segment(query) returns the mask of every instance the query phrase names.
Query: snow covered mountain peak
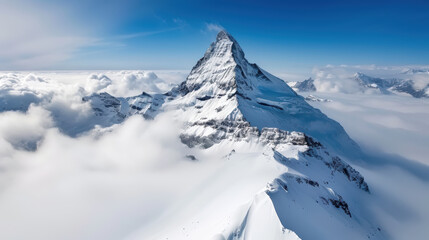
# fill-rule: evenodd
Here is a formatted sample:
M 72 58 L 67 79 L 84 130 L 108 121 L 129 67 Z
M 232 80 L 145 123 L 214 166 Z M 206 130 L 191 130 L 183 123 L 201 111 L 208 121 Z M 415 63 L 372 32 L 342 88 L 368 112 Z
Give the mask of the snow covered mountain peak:
M 250 126 L 256 128 L 260 133 L 265 128 L 272 128 L 281 130 L 302 132 L 342 151 L 357 149 L 357 145 L 351 140 L 339 124 L 308 104 L 302 97 L 298 95 L 282 80 L 265 71 L 257 65 L 248 62 L 237 41 L 228 33 L 221 31 L 200 60 L 196 64 L 187 78 L 177 89 L 180 96 L 173 103 L 182 106 L 188 119 L 184 120 L 189 123 L 190 127 L 183 138 L 196 142 L 205 143 L 209 142 L 213 143 L 220 139 L 214 136 L 221 135 L 225 138 L 222 126 Z M 239 130 L 232 128 L 232 132 Z
M 224 39 L 232 39 L 232 36 L 225 30 L 220 30 L 217 35 L 217 36 L 216 40 L 218 41 Z
M 212 45 L 213 49 L 213 53 L 224 53 L 228 55 L 230 54 L 236 61 L 241 62 L 245 57 L 244 53 L 237 41 L 229 33 L 224 30 L 221 30 L 217 35 L 216 40 Z
M 234 58 L 239 61 L 244 58 L 244 53 L 241 48 L 237 41 L 228 33 L 223 30 L 217 34 L 216 41 L 212 43 L 201 60 L 203 63 L 207 60 L 213 60 L 211 61 L 220 60 L 224 60 L 227 58 Z
M 130 115 L 140 114 L 148 119 L 152 119 L 161 111 L 180 110 L 179 116 L 187 125 L 181 137 L 183 142 L 190 146 L 198 145 L 208 148 L 225 139 L 236 141 L 247 140 L 252 136 L 264 136 L 268 133 L 273 134 L 287 135 L 293 132 L 299 132 L 317 140 L 341 154 L 354 152 L 359 153 L 359 148 L 349 137 L 341 125 L 308 104 L 303 97 L 299 96 L 282 80 L 272 75 L 256 65 L 247 61 L 244 54 L 237 41 L 225 31 L 221 31 L 202 57 L 193 68 L 185 81 L 165 94 L 147 95 L 143 94 L 138 96 L 125 98 L 117 98 L 118 104 L 112 105 L 110 100 L 99 94 L 95 94 L 88 99 L 101 122 L 108 118 L 115 119 L 112 124 L 122 121 Z M 104 126 L 109 124 L 100 124 Z

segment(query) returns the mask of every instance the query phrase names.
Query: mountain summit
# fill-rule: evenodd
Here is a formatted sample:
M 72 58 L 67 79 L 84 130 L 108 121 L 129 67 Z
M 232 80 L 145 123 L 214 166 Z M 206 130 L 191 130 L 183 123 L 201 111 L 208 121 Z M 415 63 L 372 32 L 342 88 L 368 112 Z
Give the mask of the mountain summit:
M 204 126 L 207 122 L 218 125 L 234 125 L 238 123 L 247 123 L 255 127 L 260 131 L 264 128 L 274 128 L 289 131 L 296 131 L 303 132 L 323 142 L 341 152 L 350 151 L 355 151 L 359 148 L 348 136 L 344 129 L 336 122 L 330 119 L 318 110 L 309 105 L 302 97 L 298 95 L 282 80 L 265 71 L 256 64 L 249 63 L 237 41 L 226 31 L 220 31 L 216 37 L 216 41 L 212 43 L 204 55 L 193 68 L 186 80 L 179 87 L 179 92 L 183 98 L 181 101 L 194 104 L 193 110 L 188 109 L 192 124 Z M 207 140 L 206 136 L 192 136 L 197 138 L 202 137 Z
M 341 125 L 307 103 L 304 98 L 298 95 L 282 80 L 265 71 L 256 64 L 248 62 L 243 51 L 236 40 L 226 31 L 222 30 L 217 34 L 216 41 L 212 43 L 203 56 L 192 69 L 186 80 L 177 87 L 165 94 L 157 94 L 153 96 L 144 93 L 138 96 L 126 98 L 118 98 L 116 105 L 112 105 L 107 93 L 97 94 L 83 100 L 92 99 L 93 107 L 100 118 L 100 124 L 106 127 L 106 118 L 115 119 L 111 124 L 123 121 L 128 115 L 141 114 L 146 118 L 153 119 L 161 110 L 179 108 L 185 110 L 184 119 L 191 127 L 182 135 L 182 139 L 190 146 L 199 146 L 209 147 L 223 139 L 228 138 L 229 133 L 225 133 L 226 128 L 223 126 L 228 126 L 228 131 L 238 133 L 242 136 L 249 129 L 236 126 L 250 126 L 260 132 L 265 128 L 271 128 L 286 131 L 293 131 L 302 132 L 322 142 L 341 154 L 359 153 L 359 148 L 347 134 Z

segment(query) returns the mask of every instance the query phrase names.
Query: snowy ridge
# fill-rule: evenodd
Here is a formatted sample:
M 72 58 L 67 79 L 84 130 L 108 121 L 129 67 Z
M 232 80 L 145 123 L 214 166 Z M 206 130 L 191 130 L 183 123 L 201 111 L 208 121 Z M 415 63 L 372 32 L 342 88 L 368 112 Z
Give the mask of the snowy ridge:
M 314 84 L 314 79 L 310 78 L 300 82 L 289 82 L 288 85 L 294 89 L 300 92 L 312 92 L 316 91 L 316 88 Z

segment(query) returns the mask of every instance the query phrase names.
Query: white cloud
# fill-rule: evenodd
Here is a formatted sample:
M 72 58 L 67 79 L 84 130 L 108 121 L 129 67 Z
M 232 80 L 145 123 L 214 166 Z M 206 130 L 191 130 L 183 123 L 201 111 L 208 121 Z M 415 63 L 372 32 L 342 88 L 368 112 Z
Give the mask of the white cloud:
M 222 30 L 224 30 L 224 26 L 223 28 L 221 25 L 213 23 L 206 23 L 206 27 L 208 31 L 213 31 L 218 32 Z
M 183 224 L 211 204 L 224 207 L 216 212 L 216 219 L 210 213 L 206 219 L 212 222 L 251 199 L 254 192 L 265 187 L 266 180 L 278 175 L 279 169 L 256 158 L 251 159 L 245 158 L 237 159 L 236 164 L 226 165 L 224 156 L 232 150 L 228 147 L 209 151 L 198 149 L 190 149 L 180 142 L 179 131 L 183 123 L 175 121 L 171 115 L 161 113 L 155 121 L 146 121 L 140 116 L 136 116 L 100 135 L 89 135 L 73 138 L 63 135 L 55 128 L 47 126 L 43 139 L 36 152 L 21 151 L 9 147 L 3 151 L 0 145 L 0 164 L 2 171 L 0 178 L 0 211 L 1 239 L 41 239 L 126 239 L 131 236 L 140 239 L 150 239 L 151 234 L 167 234 L 167 230 L 176 230 L 178 223 Z M 225 199 L 219 198 L 219 191 L 227 191 L 228 204 L 224 204 Z M 185 155 L 195 155 L 198 161 L 191 161 Z M 239 171 L 243 166 L 249 167 L 249 171 Z M 205 200 L 195 202 L 197 195 Z M 213 232 L 201 232 L 206 236 L 210 236 Z M 181 214 L 168 215 L 177 211 Z M 216 178 L 220 173 L 223 178 Z M 243 183 L 250 184 L 243 188 Z M 185 209 L 190 205 L 193 209 Z M 178 204 L 184 208 L 177 208 Z M 216 227 L 210 231 L 217 231 Z
M 100 90 L 104 89 L 110 85 L 112 84 L 112 80 L 110 78 L 103 74 L 90 74 L 92 75 L 88 76 L 85 86 L 85 90 L 91 93 L 100 91 Z
M 45 127 L 43 141 L 36 152 L 25 152 L 8 148 L 6 153 L 0 150 L 0 163 L 2 171 L 0 178 L 0 209 L 1 213 L 0 222 L 3 229 L 0 233 L 1 239 L 21 239 L 30 237 L 34 239 L 121 239 L 138 227 L 149 222 L 159 214 L 166 205 L 170 203 L 191 185 L 196 175 L 192 171 L 194 164 L 184 158 L 188 151 L 178 138 L 177 129 L 171 120 L 167 125 L 161 116 L 160 122 L 147 122 L 140 116 L 135 116 L 113 131 L 105 134 L 96 139 L 92 136 L 72 138 L 63 135 L 54 128 Z M 30 123 L 32 118 L 29 114 L 24 122 L 18 120 L 16 124 L 27 124 L 21 132 L 28 137 L 33 134 L 24 132 L 37 124 L 38 129 L 44 127 L 38 122 Z M 0 125 L 0 134 L 8 136 L 2 127 Z M 12 117 L 1 114 L 3 120 Z M 24 116 L 13 116 L 14 120 L 20 119 Z
M 312 105 L 320 109 L 330 117 L 340 122 L 353 139 L 355 140 L 362 146 L 373 148 L 392 154 L 397 154 L 403 157 L 424 163 L 429 165 L 428 159 L 429 151 L 426 146 L 429 141 L 429 123 L 427 120 L 429 117 L 429 101 L 425 100 L 412 98 L 408 96 L 385 95 L 350 94 L 334 93 L 329 92 L 325 93 L 318 93 L 319 97 L 330 98 L 332 102 L 325 103 L 311 102 Z
M 90 119 L 91 108 L 81 101 L 81 97 L 93 91 L 113 90 L 129 94 L 133 91 L 147 91 L 146 87 L 161 90 L 161 83 L 168 84 L 181 82 L 186 74 L 173 71 L 106 71 L 95 74 L 85 73 L 25 73 L 5 74 L 0 77 L 0 98 L 28 103 L 28 111 L 0 113 L 0 226 L 0 239 L 73 239 L 124 239 L 130 235 L 142 240 L 150 233 L 164 233 L 186 220 L 192 221 L 191 217 L 205 210 L 209 213 L 208 221 L 223 217 L 226 210 L 217 208 L 216 213 L 210 208 L 215 201 L 222 207 L 240 206 L 266 185 L 266 181 L 282 170 L 269 163 L 259 150 L 246 144 L 242 146 L 256 152 L 263 160 L 258 162 L 247 154 L 241 159 L 227 160 L 223 157 L 228 153 L 222 146 L 207 150 L 189 149 L 180 142 L 178 130 L 183 126 L 168 114 L 159 114 L 155 121 L 146 121 L 140 116 L 133 116 L 122 124 L 72 137 L 63 134 L 63 130 L 84 127 Z M 319 95 L 335 101 L 327 103 L 313 103 L 329 116 L 339 121 L 354 139 L 380 149 L 421 161 L 427 161 L 428 150 L 425 144 L 429 141 L 428 104 L 420 99 L 406 98 L 399 96 L 369 96 L 360 94 L 322 93 Z M 423 229 L 427 226 L 427 183 L 403 171 L 411 168 L 409 163 L 378 167 L 359 169 L 370 184 L 372 193 L 368 197 L 377 196 L 378 206 L 385 207 L 374 212 L 387 225 L 381 227 L 401 236 L 414 233 L 425 236 Z M 319 75 L 325 79 L 336 79 L 332 71 Z M 195 155 L 199 161 L 190 161 L 184 157 L 189 154 Z M 36 151 L 26 151 L 22 149 L 34 149 L 35 145 L 39 146 Z M 197 229 L 204 224 L 199 225 L 191 223 Z
M 106 92 L 118 97 L 126 97 L 138 95 L 144 91 L 148 93 L 165 93 L 178 83 L 184 80 L 185 76 L 185 72 L 173 71 L 158 71 L 162 79 L 153 71 L 106 71 L 98 73 L 79 73 L 71 72 L 57 73 L 53 72 L 27 73 L 8 73 L 0 74 L 0 112 L 7 111 L 19 111 L 25 113 L 30 108 L 31 104 L 48 112 L 52 119 L 52 124 L 65 134 L 72 136 L 76 136 L 94 128 L 97 124 L 104 125 L 112 124 L 96 117 L 88 102 L 83 102 L 82 98 L 93 93 Z M 34 147 L 38 138 L 27 145 Z
M 129 73 L 125 73 L 116 91 L 120 93 L 120 95 L 128 94 L 129 95 L 135 95 L 139 94 L 144 91 L 151 92 L 161 92 L 161 90 L 157 87 L 156 83 L 162 81 L 158 77 L 154 72 L 148 71 L 143 72 L 139 71 L 137 72 Z
M 4 141 L 18 149 L 35 150 L 38 143 L 43 137 L 46 133 L 47 129 L 53 126 L 53 121 L 50 115 L 50 112 L 42 108 L 34 106 L 30 106 L 30 107 L 26 113 L 18 112 L 11 111 L 0 114 L 0 137 Z
M 1 101 L 0 109 L 1 111 L 10 110 L 19 110 L 26 111 L 31 103 L 39 103 L 45 101 L 49 101 L 53 96 L 55 92 L 60 91 L 59 86 L 55 84 L 51 84 L 33 74 L 16 74 L 10 73 L 8 74 L 0 75 L 0 103 Z
M 153 71 L 122 71 L 114 73 L 110 75 L 113 79 L 112 83 L 98 91 L 105 91 L 115 96 L 126 97 L 138 95 L 144 92 L 151 94 L 156 93 L 164 93 L 170 90 L 174 86 L 185 79 L 184 73 L 177 72 L 161 71 L 158 73 L 161 74 L 162 78 L 159 77 L 158 74 Z

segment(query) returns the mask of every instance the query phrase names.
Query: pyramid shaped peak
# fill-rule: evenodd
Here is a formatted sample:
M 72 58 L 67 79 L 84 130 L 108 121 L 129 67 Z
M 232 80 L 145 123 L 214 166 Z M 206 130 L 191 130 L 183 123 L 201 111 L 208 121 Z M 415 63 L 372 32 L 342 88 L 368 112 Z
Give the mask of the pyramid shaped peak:
M 225 30 L 222 30 L 217 34 L 216 41 L 212 43 L 211 49 L 209 49 L 209 51 L 218 52 L 230 53 L 234 58 L 238 58 L 240 62 L 241 61 L 244 60 L 244 53 L 237 41 L 232 36 L 232 35 Z M 218 54 L 214 54 L 215 56 L 219 56 Z
M 225 30 L 221 30 L 217 35 L 216 42 L 223 40 L 229 40 L 235 42 L 235 39 Z

